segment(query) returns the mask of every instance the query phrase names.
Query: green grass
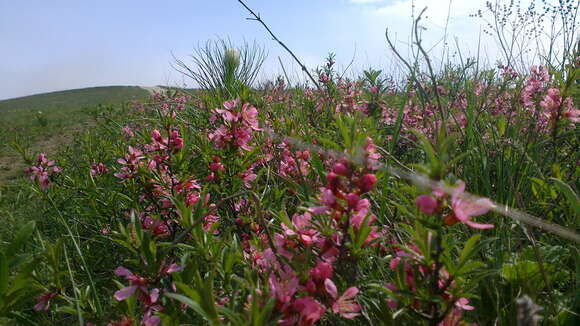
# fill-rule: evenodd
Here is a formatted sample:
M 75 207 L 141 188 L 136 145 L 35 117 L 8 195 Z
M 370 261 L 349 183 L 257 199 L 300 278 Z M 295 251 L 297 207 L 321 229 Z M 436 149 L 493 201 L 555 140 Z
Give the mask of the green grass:
M 72 141 L 76 134 L 89 128 L 95 116 L 103 106 L 123 104 L 134 100 L 141 101 L 147 98 L 149 93 L 140 87 L 132 86 L 111 86 L 107 87 L 97 87 L 62 91 L 36 95 L 0 101 L 0 185 L 23 175 L 22 171 L 25 167 L 25 163 L 11 145 L 17 142 L 32 153 L 39 151 L 43 151 L 50 154 L 57 152 Z
M 107 86 L 105 87 L 95 87 L 53 92 L 22 97 L 0 101 L 0 111 L 7 110 L 23 109 L 42 110 L 76 108 L 100 104 L 104 105 L 121 103 L 130 100 L 143 100 L 149 93 L 139 86 Z M 2 112 L 2 116 L 0 116 L 0 121 L 5 120 L 4 116 L 6 112 Z

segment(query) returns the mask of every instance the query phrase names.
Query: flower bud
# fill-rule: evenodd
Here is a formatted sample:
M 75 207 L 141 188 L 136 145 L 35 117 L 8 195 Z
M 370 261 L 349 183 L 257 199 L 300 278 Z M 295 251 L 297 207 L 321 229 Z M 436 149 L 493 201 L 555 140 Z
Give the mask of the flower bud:
M 433 214 L 437 211 L 438 205 L 437 200 L 432 197 L 433 196 L 426 195 L 422 195 L 418 197 L 417 198 L 415 202 L 416 204 L 419 208 L 422 213 L 427 214 Z
M 234 49 L 226 49 L 224 55 L 224 65 L 229 69 L 236 70 L 240 63 L 240 55 L 238 50 Z
M 371 191 L 373 187 L 377 180 L 376 176 L 373 174 L 366 174 L 360 179 L 359 183 L 359 187 L 362 193 L 365 193 Z

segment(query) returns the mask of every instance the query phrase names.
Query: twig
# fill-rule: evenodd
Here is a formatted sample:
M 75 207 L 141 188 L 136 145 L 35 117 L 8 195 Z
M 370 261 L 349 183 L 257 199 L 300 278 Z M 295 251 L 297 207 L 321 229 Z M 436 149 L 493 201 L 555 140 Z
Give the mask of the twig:
M 352 65 L 354 63 L 356 56 L 356 45 L 355 43 L 355 47 L 352 59 L 351 60 L 345 69 L 340 76 L 339 79 L 342 79 L 343 77 Z
M 442 121 L 446 121 L 446 117 L 443 111 L 443 109 L 439 95 L 438 86 L 431 63 L 431 62 L 427 53 L 423 48 L 419 36 L 418 30 L 418 26 L 419 22 L 422 17 L 423 13 L 426 11 L 427 7 L 425 7 L 421 12 L 417 18 L 415 22 L 415 34 L 416 42 L 418 49 L 422 54 L 426 61 L 429 72 L 429 76 L 432 82 L 434 89 L 435 96 L 440 114 L 441 114 Z M 442 128 L 444 128 L 445 124 L 442 124 Z
M 292 88 L 291 87 L 291 83 L 284 66 L 280 57 L 278 55 L 278 60 L 283 71 L 285 77 L 288 84 L 288 87 Z
M 273 39 L 281 45 L 293 58 L 307 75 L 309 78 L 319 90 L 321 89 L 319 85 L 310 73 L 307 68 L 285 44 L 276 37 L 270 29 L 261 18 L 258 13 L 257 14 L 245 4 L 242 0 L 237 1 L 255 18 L 248 18 L 248 20 L 254 20 L 258 22 L 263 26 Z

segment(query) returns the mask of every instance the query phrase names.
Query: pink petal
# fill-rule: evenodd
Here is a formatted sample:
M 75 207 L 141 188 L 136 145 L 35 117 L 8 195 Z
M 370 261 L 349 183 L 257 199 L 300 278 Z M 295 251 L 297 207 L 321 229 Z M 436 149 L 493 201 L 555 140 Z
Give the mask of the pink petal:
M 115 292 L 114 296 L 118 301 L 122 301 L 128 298 L 136 291 L 137 287 L 138 286 L 130 286 L 121 289 Z
M 158 316 L 148 316 L 143 318 L 143 324 L 146 326 L 156 326 L 161 322 L 161 318 Z
M 326 214 L 329 210 L 327 206 L 315 206 L 317 207 L 312 207 L 308 209 L 309 212 L 315 214 Z
M 120 266 L 114 271 L 115 275 L 119 276 L 123 276 L 127 278 L 135 277 L 134 276 L 134 274 L 130 271 L 122 266 Z
M 341 297 L 341 298 L 345 299 L 349 299 L 353 298 L 358 294 L 359 290 L 357 287 L 350 287 L 345 291 Z
M 159 297 L 159 290 L 160 289 L 156 288 L 152 290 L 149 296 L 152 303 L 158 302 L 157 301 Z
M 485 198 L 482 198 L 475 201 L 476 202 L 469 203 L 465 209 L 465 213 L 470 216 L 475 216 L 482 215 L 486 213 L 494 206 L 493 204 L 489 199 Z
M 47 301 L 43 300 L 39 300 L 37 304 L 34 307 L 34 309 L 35 311 L 48 310 L 49 305 L 48 307 Z
M 464 223 L 469 226 L 476 229 L 489 229 L 494 228 L 494 225 L 492 224 L 482 224 L 474 222 L 470 220 L 465 220 Z
M 348 319 L 352 319 L 358 316 L 360 314 L 358 313 L 348 313 L 344 312 L 339 314 L 344 318 Z
M 172 264 L 167 268 L 166 273 L 168 274 L 176 272 L 179 272 L 183 270 L 185 268 L 180 266 L 179 266 L 176 264 Z
M 453 189 L 452 196 L 455 197 L 460 195 L 464 193 L 465 189 L 465 184 L 463 181 L 459 180 L 456 187 Z
M 325 288 L 328 294 L 334 299 L 336 299 L 338 295 L 337 289 L 335 284 L 334 284 L 332 280 L 327 278 L 324 282 Z

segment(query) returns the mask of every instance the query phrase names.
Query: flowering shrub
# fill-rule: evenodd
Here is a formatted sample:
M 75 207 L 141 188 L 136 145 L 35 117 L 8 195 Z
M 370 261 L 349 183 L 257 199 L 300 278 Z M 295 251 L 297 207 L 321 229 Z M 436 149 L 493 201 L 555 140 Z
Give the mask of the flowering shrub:
M 368 70 L 360 80 L 342 79 L 334 70 L 334 55 L 317 71 L 321 89 L 287 89 L 283 81 L 253 90 L 239 85 L 222 92 L 186 96 L 177 90 L 153 95 L 150 101 L 117 118 L 102 119 L 94 137 L 78 141 L 75 151 L 58 156 L 59 167 L 42 153 L 27 171 L 46 207 L 47 224 L 38 229 L 36 252 L 26 265 L 17 259 L 2 260 L 0 291 L 0 316 L 16 320 L 31 319 L 45 324 L 116 325 L 324 325 L 373 323 L 447 325 L 488 324 L 498 320 L 514 322 L 513 300 L 522 292 L 532 294 L 546 308 L 546 317 L 562 323 L 573 318 L 555 308 L 573 306 L 573 251 L 554 236 L 533 231 L 498 215 L 498 203 L 506 203 L 567 226 L 577 211 L 575 188 L 566 181 L 578 176 L 576 88 L 541 66 L 532 67 L 527 76 L 506 68 L 467 76 L 447 70 L 434 86 L 423 76 L 398 86 L 381 77 L 381 71 Z M 553 154 L 545 165 L 540 159 L 547 147 Z M 524 238 L 529 238 L 535 250 L 525 250 Z M 541 236 L 543 246 L 538 248 L 536 238 Z M 481 196 L 467 194 L 466 187 Z M 25 232 L 30 239 L 33 225 Z M 573 80 L 578 68 L 567 77 Z M 2 251 L 2 258 L 13 254 Z

